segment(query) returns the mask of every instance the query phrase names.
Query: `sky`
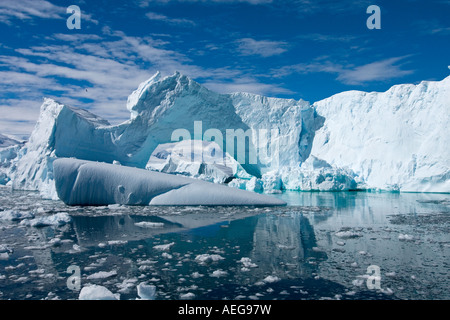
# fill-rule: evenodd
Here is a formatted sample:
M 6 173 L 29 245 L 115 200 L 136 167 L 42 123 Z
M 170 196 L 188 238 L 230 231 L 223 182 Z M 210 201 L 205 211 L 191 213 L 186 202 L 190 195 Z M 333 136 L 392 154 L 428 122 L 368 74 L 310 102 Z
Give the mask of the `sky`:
M 436 0 L 430 1 L 408 0 L 385 1 L 377 0 L 335 1 L 325 0 L 174 0 L 0 0 L 0 133 L 12 134 L 21 137 L 29 135 L 34 128 L 43 98 L 50 97 L 62 103 L 89 110 L 115 124 L 128 120 L 130 115 L 126 108 L 127 97 L 143 82 L 159 71 L 164 75 L 170 75 L 177 71 L 220 93 L 249 92 L 273 97 L 302 99 L 312 103 L 346 90 L 385 91 L 395 84 L 416 83 L 426 80 L 441 80 L 450 74 L 450 0 Z M 73 13 L 66 10 L 73 4 L 81 9 L 80 29 L 68 29 L 67 22 Z M 380 29 L 368 29 L 367 21 L 374 17 L 367 10 L 372 4 L 380 7 Z

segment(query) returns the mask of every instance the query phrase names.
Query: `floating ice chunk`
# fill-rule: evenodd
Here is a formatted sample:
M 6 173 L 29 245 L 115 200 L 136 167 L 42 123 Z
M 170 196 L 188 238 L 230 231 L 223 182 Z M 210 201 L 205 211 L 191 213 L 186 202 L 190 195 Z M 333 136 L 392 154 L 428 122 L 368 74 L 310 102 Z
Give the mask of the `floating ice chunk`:
M 383 294 L 390 295 L 391 295 L 395 292 L 390 288 L 381 288 L 380 290 Z
M 0 244 L 0 253 L 12 253 L 12 249 L 6 245 L 2 244 Z
M 0 220 L 13 221 L 20 221 L 26 219 L 30 219 L 34 218 L 34 214 L 30 212 L 25 211 L 9 210 L 5 210 L 7 211 L 0 212 Z
M 54 161 L 53 165 L 56 189 L 60 199 L 69 205 L 103 205 L 116 204 L 139 205 L 248 205 L 271 206 L 286 205 L 285 202 L 274 197 L 236 189 L 199 180 L 135 168 L 75 159 L 61 158 Z
M 413 241 L 414 239 L 414 237 L 410 235 L 406 234 L 400 234 L 398 237 L 399 240 L 404 241 Z
M 270 275 L 263 279 L 264 284 L 265 283 L 272 283 L 277 282 L 281 280 L 279 277 L 271 275 Z
M 174 257 L 172 255 L 166 252 L 163 252 L 161 256 L 164 258 L 168 259 L 172 259 Z
M 238 262 L 242 263 L 245 269 L 246 268 L 253 268 L 257 267 L 257 265 L 251 261 L 251 259 L 247 257 L 242 257 Z
M 120 298 L 120 294 L 114 294 L 109 290 L 106 287 L 98 285 L 90 285 L 82 288 L 79 295 L 79 300 L 119 300 Z
M 349 230 L 344 230 L 346 231 L 339 231 L 335 233 L 335 236 L 344 239 L 350 239 L 355 238 L 362 237 L 362 235 L 361 233 Z
M 183 294 L 180 295 L 180 299 L 183 300 L 189 300 L 195 298 L 195 294 L 190 292 Z
M 156 250 L 163 251 L 167 251 L 175 244 L 173 241 L 172 243 L 160 245 L 157 245 L 153 247 Z
M 203 277 L 203 275 L 198 272 L 194 272 L 194 274 L 193 272 L 191 276 L 193 276 L 191 277 L 195 279 Z
M 109 245 L 123 245 L 128 243 L 128 241 L 126 240 L 111 240 L 106 243 Z M 101 244 L 98 245 L 101 247 Z
M 153 300 L 155 299 L 156 291 L 156 287 L 153 285 L 149 285 L 143 282 L 137 286 L 137 289 L 138 295 L 141 300 Z
M 113 270 L 109 272 L 104 271 L 100 271 L 91 275 L 90 274 L 87 278 L 88 280 L 99 279 L 103 279 L 115 276 L 117 275 L 117 271 Z
M 216 278 L 227 276 L 228 274 L 228 272 L 220 269 L 213 271 L 211 275 L 209 276 L 214 277 L 218 277 Z
M 216 262 L 224 259 L 223 257 L 217 254 L 202 254 L 196 256 L 195 261 L 201 264 L 205 264 L 213 262 Z
M 50 239 L 48 243 L 53 246 L 56 247 L 60 246 L 61 244 L 62 243 L 60 238 L 55 237 L 55 238 Z
M 31 226 L 34 227 L 57 226 L 61 226 L 71 222 L 72 220 L 69 214 L 65 212 L 61 212 L 56 214 L 48 216 L 43 216 L 39 217 L 29 220 L 22 220 L 21 225 Z

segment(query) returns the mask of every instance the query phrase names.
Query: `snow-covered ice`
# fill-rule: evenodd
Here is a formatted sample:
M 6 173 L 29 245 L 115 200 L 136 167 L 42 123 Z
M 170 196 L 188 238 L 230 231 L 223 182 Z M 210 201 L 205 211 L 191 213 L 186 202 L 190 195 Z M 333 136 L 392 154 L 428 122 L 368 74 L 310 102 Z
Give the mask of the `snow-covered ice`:
M 347 168 L 355 173 L 367 187 L 386 190 L 430 192 L 450 192 L 450 169 L 449 165 L 450 153 L 450 136 L 448 126 L 450 119 L 450 76 L 441 81 L 424 81 L 416 85 L 404 84 L 394 86 L 385 92 L 370 92 L 350 91 L 337 94 L 314 104 L 318 113 L 325 118 L 324 125 L 317 131 L 312 145 L 311 154 L 339 168 Z

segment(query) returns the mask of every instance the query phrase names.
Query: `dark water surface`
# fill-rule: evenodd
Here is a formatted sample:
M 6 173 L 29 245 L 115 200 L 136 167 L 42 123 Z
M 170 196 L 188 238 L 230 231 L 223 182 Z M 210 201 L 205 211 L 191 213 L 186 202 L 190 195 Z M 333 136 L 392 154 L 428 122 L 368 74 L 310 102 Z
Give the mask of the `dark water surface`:
M 58 201 L 43 200 L 37 193 L 12 191 L 0 187 L 0 299 L 78 299 L 79 291 L 70 289 L 67 285 L 69 266 L 79 267 L 81 287 L 93 284 L 104 286 L 122 299 L 138 299 L 136 287 L 141 283 L 156 285 L 156 299 L 449 299 L 450 227 L 450 194 L 344 192 L 336 193 L 310 192 L 287 192 L 276 196 L 290 203 L 287 207 L 271 208 L 236 207 L 129 207 L 125 206 L 91 207 L 69 207 Z M 368 266 L 379 268 L 379 274 L 368 273 Z

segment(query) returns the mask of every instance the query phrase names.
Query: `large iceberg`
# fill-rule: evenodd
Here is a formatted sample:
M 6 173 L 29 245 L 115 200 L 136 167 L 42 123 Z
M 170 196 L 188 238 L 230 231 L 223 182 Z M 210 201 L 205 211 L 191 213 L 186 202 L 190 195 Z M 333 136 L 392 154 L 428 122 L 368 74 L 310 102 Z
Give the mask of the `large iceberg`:
M 28 142 L 16 152 L 16 157 L 8 162 L 8 168 L 4 170 L 10 185 L 17 189 L 39 190 L 44 197 L 57 198 L 54 180 L 53 163 L 57 158 L 74 158 L 108 163 L 187 176 L 254 191 L 277 192 L 284 189 L 333 191 L 357 189 L 373 189 L 428 192 L 450 192 L 449 145 L 450 136 L 448 131 L 450 95 L 450 76 L 441 81 L 425 81 L 416 85 L 408 84 L 398 85 L 385 92 L 372 92 L 348 91 L 312 104 L 302 100 L 270 98 L 248 93 L 220 94 L 209 90 L 191 79 L 178 73 L 163 78 L 158 72 L 129 96 L 127 106 L 131 115 L 129 120 L 119 125 L 113 125 L 87 111 L 61 104 L 51 99 L 44 100 L 38 122 Z M 187 145 L 193 146 L 187 153 L 174 152 Z M 228 140 L 230 130 L 232 139 Z
M 440 81 L 425 81 L 416 85 L 410 84 L 397 85 L 383 93 L 354 91 L 344 92 L 315 103 L 314 106 L 318 113 L 326 119 L 323 126 L 316 132 L 312 147 L 311 154 L 339 168 L 351 169 L 367 187 L 388 190 L 422 192 L 450 192 L 450 77 Z
M 113 204 L 136 205 L 238 205 L 261 206 L 274 206 L 285 205 L 285 202 L 273 197 L 256 193 L 234 189 L 223 185 L 206 182 L 201 180 L 117 165 L 76 159 L 60 158 L 53 162 L 56 191 L 60 199 L 69 205 L 108 205 Z

